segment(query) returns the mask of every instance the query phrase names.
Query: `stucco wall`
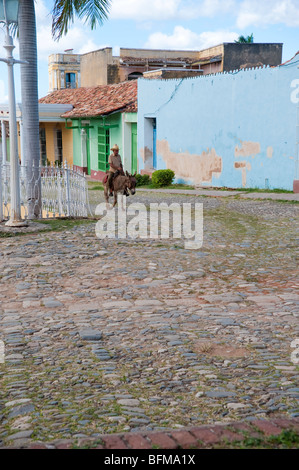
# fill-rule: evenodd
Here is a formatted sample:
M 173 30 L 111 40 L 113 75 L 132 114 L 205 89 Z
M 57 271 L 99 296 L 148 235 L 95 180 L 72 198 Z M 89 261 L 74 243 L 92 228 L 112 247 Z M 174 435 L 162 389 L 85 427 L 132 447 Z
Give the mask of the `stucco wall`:
M 151 138 L 148 129 L 150 118 L 156 118 L 157 136 L 157 169 L 170 168 L 174 170 L 178 181 L 210 186 L 274 188 L 292 189 L 295 177 L 296 143 L 296 109 L 299 98 L 299 75 L 298 70 L 299 54 L 290 62 L 282 67 L 244 70 L 234 74 L 228 73 L 178 80 L 153 80 L 139 79 L 138 84 L 138 145 L 139 171 L 149 166 Z
M 81 55 L 81 86 L 85 87 L 101 85 L 108 85 L 108 80 L 107 73 L 108 65 L 111 65 L 113 61 L 112 56 L 112 48 L 107 48 L 85 54 Z
M 72 130 L 66 129 L 64 123 L 57 123 L 51 122 L 49 123 L 44 123 L 40 124 L 40 128 L 45 128 L 46 136 L 46 152 L 47 158 L 49 162 L 54 164 L 56 159 L 55 151 L 56 129 L 62 130 L 62 135 L 63 157 L 63 161 L 68 163 L 69 165 L 73 165 L 73 141 Z
M 252 66 L 257 65 L 266 65 L 275 66 L 281 64 L 282 60 L 282 44 L 278 44 L 272 43 L 268 44 L 264 43 L 253 43 L 249 44 L 235 43 L 224 43 L 223 71 L 230 71 L 241 68 L 242 65 L 251 64 Z

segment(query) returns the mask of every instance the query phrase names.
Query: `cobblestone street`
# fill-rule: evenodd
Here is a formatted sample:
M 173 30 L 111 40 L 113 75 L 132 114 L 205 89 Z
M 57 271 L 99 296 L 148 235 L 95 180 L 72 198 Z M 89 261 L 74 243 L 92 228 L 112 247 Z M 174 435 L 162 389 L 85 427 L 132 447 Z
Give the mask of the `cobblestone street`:
M 37 441 L 45 443 L 60 439 L 75 440 L 99 437 L 104 434 L 150 432 L 241 421 L 245 423 L 253 419 L 290 419 L 299 417 L 298 367 L 292 359 L 292 342 L 299 338 L 298 203 L 221 197 L 196 197 L 179 194 L 154 194 L 139 192 L 129 202 L 149 203 L 154 202 L 202 202 L 204 209 L 204 240 L 201 250 L 187 250 L 180 239 L 145 240 L 115 239 L 99 240 L 95 234 L 95 219 L 58 231 L 39 232 L 0 238 L 1 293 L 0 316 L 0 337 L 5 347 L 5 363 L 0 365 L 0 446 L 21 446 Z M 92 209 L 104 199 L 101 191 L 90 191 Z

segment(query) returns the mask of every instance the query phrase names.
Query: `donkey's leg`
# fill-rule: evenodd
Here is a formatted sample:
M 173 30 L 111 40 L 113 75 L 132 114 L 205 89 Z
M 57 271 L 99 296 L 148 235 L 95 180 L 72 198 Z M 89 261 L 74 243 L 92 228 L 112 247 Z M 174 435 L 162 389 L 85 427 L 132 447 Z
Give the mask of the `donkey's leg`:
M 117 193 L 118 192 L 114 191 L 114 201 L 113 206 L 114 208 L 117 203 Z
M 104 196 L 107 204 L 109 201 L 109 197 L 107 188 L 107 184 L 105 185 L 104 186 Z
M 104 187 L 104 195 L 106 202 L 106 209 L 109 210 L 111 209 L 111 206 L 109 202 L 109 189 L 106 184 Z

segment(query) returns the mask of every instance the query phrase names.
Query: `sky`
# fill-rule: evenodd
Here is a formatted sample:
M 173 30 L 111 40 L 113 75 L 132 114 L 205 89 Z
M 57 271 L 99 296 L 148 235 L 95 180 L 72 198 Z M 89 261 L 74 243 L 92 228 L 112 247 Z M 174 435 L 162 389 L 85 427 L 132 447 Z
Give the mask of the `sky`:
M 55 0 L 35 0 L 37 31 L 39 90 L 39 98 L 48 94 L 48 56 L 53 53 L 62 53 L 67 49 L 73 49 L 75 53 L 80 54 L 107 47 L 112 47 L 114 56 L 119 54 L 119 47 L 138 48 L 190 50 L 199 50 L 225 42 L 233 42 L 241 35 L 247 36 L 253 33 L 255 43 L 283 43 L 283 62 L 292 58 L 299 49 L 299 0 L 111 0 L 109 19 L 92 31 L 83 21 L 76 19 L 69 32 L 58 41 L 53 40 L 51 34 L 51 10 Z M 7 65 L 0 61 L 0 103 L 7 103 Z M 17 102 L 21 102 L 20 81 L 20 65 L 14 66 L 16 97 Z M 0 44 L 4 44 L 4 29 L 0 26 Z M 15 40 L 14 58 L 18 58 L 18 41 Z M 5 51 L 2 47 L 1 57 L 5 57 Z

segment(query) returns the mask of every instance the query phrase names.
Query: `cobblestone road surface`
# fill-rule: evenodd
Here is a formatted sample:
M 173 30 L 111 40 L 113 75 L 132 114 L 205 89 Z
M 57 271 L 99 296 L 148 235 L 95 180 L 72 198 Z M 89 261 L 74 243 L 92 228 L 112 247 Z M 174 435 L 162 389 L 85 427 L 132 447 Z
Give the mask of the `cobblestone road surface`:
M 130 202 L 202 202 L 204 206 L 204 243 L 200 250 L 185 250 L 183 240 L 172 239 L 154 240 L 98 239 L 95 235 L 95 222 L 58 232 L 38 233 L 0 239 L 0 274 L 1 282 L 0 337 L 5 347 L 5 363 L 0 365 L 0 440 L 2 446 L 23 445 L 36 440 L 46 443 L 59 439 L 97 438 L 103 434 L 149 432 L 239 421 L 248 422 L 253 418 L 295 418 L 299 416 L 298 366 L 292 359 L 292 342 L 299 338 L 298 205 L 277 202 L 138 193 Z M 102 192 L 92 190 L 91 207 L 102 201 Z

